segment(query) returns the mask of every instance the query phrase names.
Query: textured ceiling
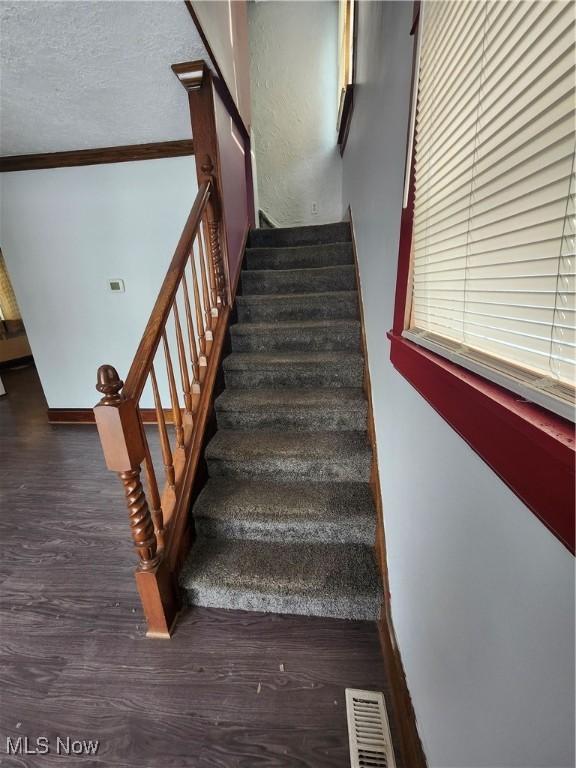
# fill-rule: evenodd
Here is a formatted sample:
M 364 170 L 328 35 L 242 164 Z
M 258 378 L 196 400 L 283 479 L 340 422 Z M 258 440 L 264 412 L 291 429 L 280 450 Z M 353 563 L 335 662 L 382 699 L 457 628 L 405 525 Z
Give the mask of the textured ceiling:
M 146 1 L 130 0 L 54 2 L 18 0 L 14 2 L 0 2 L 0 154 L 5 155 L 60 151 L 190 138 L 191 132 L 186 94 L 170 69 L 171 63 L 208 57 L 187 9 L 181 0 Z

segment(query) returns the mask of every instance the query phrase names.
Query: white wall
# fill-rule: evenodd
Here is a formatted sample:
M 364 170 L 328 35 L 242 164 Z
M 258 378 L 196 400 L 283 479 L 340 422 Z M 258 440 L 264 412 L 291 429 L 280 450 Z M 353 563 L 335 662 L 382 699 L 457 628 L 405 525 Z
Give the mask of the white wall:
M 252 117 L 258 173 L 259 206 L 279 225 L 310 224 L 342 220 L 341 177 L 342 172 L 341 159 L 336 145 L 338 45 L 338 6 L 336 2 L 264 2 L 248 3 L 252 108 Z M 318 203 L 318 215 L 312 215 L 312 202 Z
M 104 165 L 1 174 L 1 217 L 0 240 L 48 404 L 52 408 L 91 408 L 99 397 L 95 389 L 97 366 L 110 362 L 123 378 L 127 373 L 197 191 L 195 160 L 193 156 Z M 108 290 L 107 278 L 123 278 L 126 293 L 114 294 Z
M 574 764 L 574 576 L 572 556 L 390 364 L 386 332 L 392 324 L 412 54 L 409 37 L 413 4 L 406 2 L 362 2 L 358 46 L 359 84 L 344 165 L 344 203 L 351 206 L 356 230 L 382 488 L 393 619 L 422 738 L 430 768 L 564 768 Z

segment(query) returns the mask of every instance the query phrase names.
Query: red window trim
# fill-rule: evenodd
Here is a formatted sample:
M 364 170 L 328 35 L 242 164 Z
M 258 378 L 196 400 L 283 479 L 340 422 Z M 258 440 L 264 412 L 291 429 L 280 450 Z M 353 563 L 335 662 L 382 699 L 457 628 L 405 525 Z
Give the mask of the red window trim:
M 574 427 L 568 421 L 536 405 L 522 401 L 519 396 L 403 338 L 402 334 L 405 328 L 410 272 L 414 198 L 414 153 L 413 149 L 407 207 L 402 210 L 393 328 L 388 334 L 391 344 L 391 361 L 394 366 L 571 552 L 575 553 L 575 472 Z M 417 30 L 415 24 L 412 31 L 416 47 Z M 411 79 L 414 87 L 415 71 Z

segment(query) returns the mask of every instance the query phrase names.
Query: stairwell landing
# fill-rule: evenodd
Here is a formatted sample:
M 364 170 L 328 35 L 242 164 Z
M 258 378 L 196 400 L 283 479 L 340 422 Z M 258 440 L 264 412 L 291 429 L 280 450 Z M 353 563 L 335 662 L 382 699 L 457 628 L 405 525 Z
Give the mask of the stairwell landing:
M 372 457 L 367 434 L 367 406 L 362 387 L 363 365 L 357 291 L 350 228 L 347 222 L 329 225 L 252 231 L 240 283 L 243 290 L 236 300 L 238 322 L 230 328 L 232 352 L 223 362 L 225 389 L 215 402 L 218 430 L 205 450 L 209 477 L 192 510 L 197 537 L 180 577 L 191 605 L 371 620 L 379 618 L 381 589 L 373 554 L 376 520 L 369 482 Z

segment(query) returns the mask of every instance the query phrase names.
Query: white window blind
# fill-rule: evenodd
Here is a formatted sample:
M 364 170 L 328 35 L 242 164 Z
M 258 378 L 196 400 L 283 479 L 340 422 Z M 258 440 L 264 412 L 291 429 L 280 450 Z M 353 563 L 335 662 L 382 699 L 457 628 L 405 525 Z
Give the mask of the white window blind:
M 569 418 L 573 418 L 576 336 L 575 276 L 576 226 L 574 167 L 575 143 L 575 5 L 567 2 L 424 2 L 415 135 L 415 198 L 412 253 L 412 297 L 407 337 Z

